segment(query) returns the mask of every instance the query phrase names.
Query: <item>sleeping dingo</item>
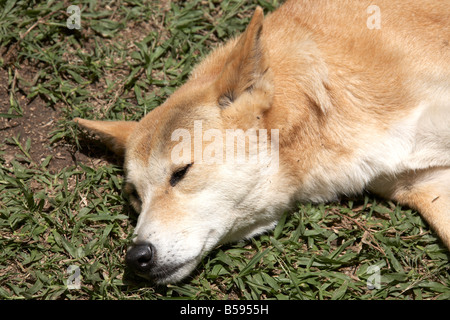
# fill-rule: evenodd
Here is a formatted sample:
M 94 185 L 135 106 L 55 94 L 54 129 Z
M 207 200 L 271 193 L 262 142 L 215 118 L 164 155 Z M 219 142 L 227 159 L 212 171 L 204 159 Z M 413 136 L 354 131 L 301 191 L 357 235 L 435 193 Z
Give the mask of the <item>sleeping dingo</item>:
M 450 9 L 447 2 L 434 0 L 408 1 L 377 0 L 378 15 L 375 27 L 369 23 L 371 1 L 302 1 L 287 2 L 265 18 L 261 8 L 257 8 L 245 32 L 216 49 L 193 69 L 190 79 L 162 105 L 149 113 L 140 122 L 75 120 L 81 126 L 97 134 L 115 152 L 125 156 L 126 187 L 133 205 L 140 214 L 136 227 L 134 241 L 127 253 L 126 262 L 136 273 L 160 283 L 176 282 L 188 275 L 207 252 L 219 244 L 251 237 L 273 228 L 284 211 L 297 202 L 320 202 L 334 200 L 343 194 L 355 194 L 367 190 L 417 210 L 450 248 Z

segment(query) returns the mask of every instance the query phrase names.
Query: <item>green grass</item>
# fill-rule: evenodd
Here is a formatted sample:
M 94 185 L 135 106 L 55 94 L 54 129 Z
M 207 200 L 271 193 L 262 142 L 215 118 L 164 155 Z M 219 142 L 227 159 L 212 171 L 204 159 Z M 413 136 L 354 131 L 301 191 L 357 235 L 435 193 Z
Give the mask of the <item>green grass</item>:
M 249 241 L 219 247 L 205 257 L 193 275 L 180 284 L 155 287 L 126 274 L 123 259 L 136 219 L 122 192 L 123 172 L 119 162 L 109 155 L 108 161 L 98 155 L 105 150 L 98 146 L 92 147 L 69 120 L 75 117 L 102 119 L 138 119 L 163 102 L 187 77 L 194 64 L 218 43 L 244 30 L 256 5 L 261 5 L 267 14 L 278 5 L 278 1 L 177 1 L 163 2 L 132 0 L 110 1 L 9 1 L 0 1 L 0 66 L 4 81 L 1 99 L 0 122 L 7 137 L 0 139 L 0 299 L 168 299 L 175 298 L 198 299 L 450 299 L 449 253 L 416 212 L 367 195 L 327 205 L 300 205 L 284 215 L 274 231 Z M 36 115 L 48 112 L 54 115 L 54 121 L 46 127 L 46 144 L 37 151 L 31 134 L 24 134 L 11 124 L 26 117 L 32 107 Z M 77 3 L 81 8 L 81 30 L 68 30 L 66 7 Z M 79 266 L 81 275 L 81 289 L 67 289 L 68 269 L 72 265 Z M 82 160 L 57 165 L 58 157 L 54 150 L 70 150 Z M 369 290 L 367 283 L 374 265 L 379 269 L 380 289 Z M 43 130 L 41 124 L 32 123 L 36 131 Z

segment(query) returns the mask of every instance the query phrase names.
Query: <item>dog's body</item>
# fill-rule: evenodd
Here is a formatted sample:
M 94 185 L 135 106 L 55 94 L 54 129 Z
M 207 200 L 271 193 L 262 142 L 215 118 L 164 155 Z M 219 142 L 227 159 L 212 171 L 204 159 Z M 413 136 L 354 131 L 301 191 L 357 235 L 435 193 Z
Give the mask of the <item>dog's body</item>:
M 264 19 L 261 9 L 257 9 L 245 33 L 214 51 L 194 69 L 189 80 L 162 105 L 154 110 L 139 122 L 107 122 L 76 119 L 80 125 L 96 132 L 118 153 L 124 153 L 128 189 L 135 192 L 134 206 L 141 212 L 136 229 L 135 244 L 128 254 L 129 263 L 139 273 L 161 282 L 179 281 L 192 271 L 203 255 L 219 243 L 250 237 L 274 227 L 282 212 L 296 201 L 330 201 L 343 194 L 359 193 L 366 189 L 418 210 L 450 248 L 450 11 L 445 1 L 377 1 L 381 29 L 371 29 L 367 27 L 369 1 L 302 1 L 288 2 Z M 203 130 L 214 129 L 222 133 L 229 129 L 258 129 L 279 130 L 279 166 L 273 166 L 273 153 L 261 156 L 256 163 L 198 163 L 192 154 L 183 165 L 173 163 L 170 153 L 179 141 L 173 141 L 173 131 L 182 128 L 194 135 L 194 122 L 202 120 Z

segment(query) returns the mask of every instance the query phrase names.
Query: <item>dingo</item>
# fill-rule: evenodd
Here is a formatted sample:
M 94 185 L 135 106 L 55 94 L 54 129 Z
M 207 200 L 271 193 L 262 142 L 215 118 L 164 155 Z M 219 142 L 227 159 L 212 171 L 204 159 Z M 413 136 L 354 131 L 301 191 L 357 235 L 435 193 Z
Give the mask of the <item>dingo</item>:
M 125 156 L 126 189 L 131 195 L 131 202 L 140 214 L 135 230 L 136 237 L 126 256 L 127 264 L 138 274 L 161 283 L 176 282 L 188 275 L 205 254 L 218 244 L 251 237 L 273 228 L 283 211 L 297 201 L 321 202 L 337 199 L 340 194 L 353 194 L 368 190 L 418 210 L 449 248 L 450 246 L 450 10 L 446 1 L 402 1 L 378 0 L 375 18 L 369 9 L 372 1 L 288 1 L 264 19 L 262 8 L 257 8 L 245 32 L 216 49 L 193 70 L 189 80 L 162 105 L 137 122 L 112 122 L 75 119 L 78 124 L 96 133 L 116 152 Z M 210 148 L 209 144 L 226 136 L 226 130 L 266 129 L 269 143 L 271 130 L 278 130 L 279 138 L 273 149 L 263 153 L 256 152 L 258 160 L 238 163 L 227 161 L 205 161 L 196 164 L 196 152 L 219 155 L 231 146 L 220 149 L 220 143 Z M 201 121 L 202 130 L 217 133 L 201 136 L 201 147 L 181 147 L 182 138 L 172 133 L 183 128 L 196 140 L 200 136 L 194 134 L 194 121 Z M 244 136 L 246 155 L 255 146 Z M 184 161 L 172 162 L 174 147 Z M 279 165 L 271 166 L 276 156 Z

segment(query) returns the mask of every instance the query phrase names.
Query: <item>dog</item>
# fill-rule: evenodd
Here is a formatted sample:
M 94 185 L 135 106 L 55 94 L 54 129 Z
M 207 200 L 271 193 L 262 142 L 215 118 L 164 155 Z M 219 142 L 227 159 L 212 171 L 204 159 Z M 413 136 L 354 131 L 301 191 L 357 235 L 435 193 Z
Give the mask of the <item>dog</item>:
M 274 228 L 283 212 L 296 203 L 335 201 L 339 196 L 357 194 L 366 190 L 418 211 L 450 249 L 450 14 L 448 5 L 443 1 L 388 0 L 366 1 L 326 1 L 299 0 L 288 1 L 267 16 L 257 7 L 245 32 L 215 49 L 194 68 L 188 80 L 163 103 L 139 121 L 100 121 L 73 119 L 80 126 L 95 134 L 116 153 L 124 157 L 125 188 L 136 211 L 140 213 L 135 230 L 135 237 L 126 254 L 126 263 L 137 274 L 161 284 L 178 282 L 190 274 L 205 255 L 219 244 L 250 238 Z M 230 161 L 237 152 L 239 134 L 228 140 L 228 131 L 242 133 L 244 161 Z M 230 159 L 222 157 L 231 148 Z

